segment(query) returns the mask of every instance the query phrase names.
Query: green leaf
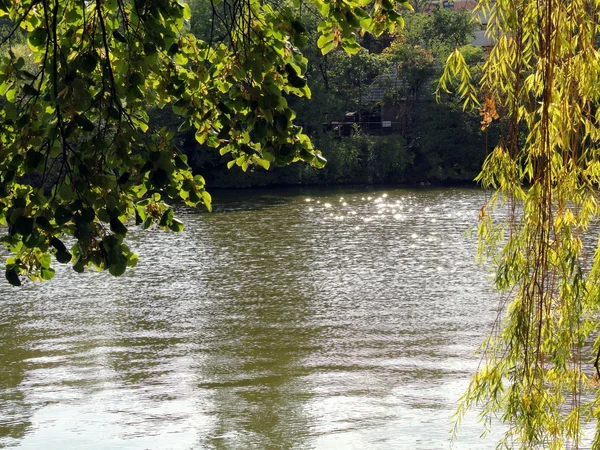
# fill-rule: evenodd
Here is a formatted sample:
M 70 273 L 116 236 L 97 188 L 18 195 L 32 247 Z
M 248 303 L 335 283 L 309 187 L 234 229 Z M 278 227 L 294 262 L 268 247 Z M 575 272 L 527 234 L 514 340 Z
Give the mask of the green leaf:
M 55 254 L 56 260 L 60 263 L 65 264 L 71 262 L 72 256 L 70 252 L 66 251 L 59 251 Z
M 114 217 L 110 219 L 110 228 L 112 232 L 119 235 L 123 235 L 127 234 L 127 229 L 123 223 L 116 217 Z
M 358 44 L 354 43 L 350 43 L 342 42 L 342 47 L 347 54 L 352 55 L 356 54 L 360 51 L 361 47 Z
M 322 35 L 318 38 L 317 42 L 317 46 L 322 49 L 329 44 L 334 42 L 334 36 L 333 34 L 330 34 L 326 35 Z
M 157 46 L 152 43 L 144 43 L 143 49 L 144 47 L 144 53 L 148 56 L 153 56 L 157 54 L 158 52 L 157 48 L 155 47 Z
M 284 115 L 279 115 L 275 117 L 275 125 L 276 129 L 283 133 L 283 132 L 287 131 L 287 128 L 289 124 L 289 119 Z
M 135 86 L 135 87 L 144 85 L 145 84 L 145 80 L 143 75 L 139 72 L 135 72 L 130 75 L 129 79 L 129 83 L 131 86 Z
M 8 90 L 6 93 L 6 98 L 9 102 L 14 103 L 16 99 L 16 89 L 13 88 L 13 89 Z
M 52 230 L 52 226 L 49 221 L 46 217 L 41 216 L 36 218 L 36 225 L 40 228 L 46 231 L 50 231 Z
M 296 75 L 291 75 L 287 77 L 291 85 L 296 88 L 302 88 L 306 86 L 306 80 Z
M 51 256 L 47 253 L 46 253 L 40 258 L 39 262 L 41 267 L 46 269 L 50 268 L 51 262 Z
M 128 267 L 135 268 L 138 262 L 138 257 L 136 254 L 132 253 L 128 256 L 128 257 L 126 265 Z
M 25 160 L 25 163 L 28 169 L 35 169 L 43 160 L 44 156 L 42 153 L 37 151 L 33 149 L 32 149 L 27 152 Z
M 321 168 L 326 166 L 327 161 L 320 153 L 316 153 L 315 156 L 315 160 L 313 160 L 316 167 Z
M 34 31 L 28 34 L 28 40 L 30 44 L 34 47 L 39 48 L 43 47 L 46 41 L 47 36 L 47 32 L 45 27 L 41 27 L 34 30 Z
M 13 120 L 17 118 L 17 111 L 16 106 L 12 103 L 5 103 L 3 106 L 4 114 L 6 119 Z
M 15 228 L 17 232 L 23 236 L 29 236 L 33 232 L 34 222 L 33 218 L 29 217 L 19 216 L 15 222 Z
M 186 161 L 188 158 L 184 155 L 177 155 L 174 160 L 175 164 L 176 167 L 181 170 L 185 170 L 189 169 L 189 167 Z
M 79 58 L 79 66 L 81 71 L 88 74 L 92 73 L 96 67 L 98 63 L 98 56 L 94 53 L 86 53 Z
M 42 268 L 40 271 L 40 275 L 43 280 L 51 280 L 55 275 L 55 270 L 51 268 Z
M 270 166 L 270 162 L 262 158 L 256 157 L 256 158 L 252 160 L 258 165 L 266 170 L 269 170 Z
M 121 263 L 119 263 L 110 265 L 109 268 L 109 273 L 114 276 L 120 276 L 124 274 L 127 266 L 125 262 Z
M 122 43 L 126 43 L 127 41 L 125 37 L 119 30 L 115 30 L 114 32 L 113 30 L 113 37 L 118 41 Z
M 29 84 L 25 84 L 22 86 L 23 92 L 26 95 L 33 96 L 37 96 L 39 93 L 39 91 L 31 85 Z M 22 118 L 30 119 L 29 118 L 29 116 L 22 116 Z
M 152 172 L 150 179 L 153 184 L 156 188 L 160 188 L 164 187 L 167 182 L 168 178 L 166 171 L 160 168 L 159 168 Z
M 165 227 L 169 226 L 172 222 L 174 215 L 173 210 L 170 208 L 163 213 L 159 222 L 159 226 L 164 227 Z
M 291 25 L 293 29 L 296 33 L 304 33 L 307 31 L 303 23 L 297 20 L 292 20 L 291 23 Z
M 30 123 L 30 118 L 29 114 L 24 114 L 20 116 L 17 121 L 17 126 L 22 127 L 24 127 Z
M 73 270 L 78 273 L 83 273 L 85 268 L 82 256 L 79 256 L 73 266 Z
M 21 286 L 21 282 L 20 277 L 19 277 L 15 268 L 11 268 L 13 269 L 7 269 L 5 275 L 7 280 L 11 285 L 16 286 Z
M 204 204 L 208 210 L 208 211 L 212 211 L 212 198 L 210 194 L 206 191 L 203 190 L 201 193 L 201 196 Z
M 328 41 L 322 48 L 321 46 L 321 51 L 323 55 L 325 55 L 333 50 L 337 47 L 337 42 L 335 41 Z
M 55 218 L 56 224 L 60 226 L 64 224 L 70 220 L 72 216 L 72 212 L 65 207 L 61 205 L 56 209 L 55 214 Z
M 171 225 L 170 223 L 169 228 L 174 232 L 179 232 L 183 231 L 184 227 L 184 224 L 178 220 L 177 219 L 173 219 Z
M 130 172 L 124 172 L 117 180 L 117 184 L 122 185 L 123 185 L 129 181 L 131 174 Z
M 63 242 L 59 239 L 53 236 L 50 240 L 50 245 L 51 245 L 59 252 L 63 252 L 63 253 L 67 252 L 67 249 Z
M 356 28 L 360 27 L 360 20 L 354 15 L 352 11 L 348 10 L 345 13 L 345 15 L 346 19 L 351 26 Z

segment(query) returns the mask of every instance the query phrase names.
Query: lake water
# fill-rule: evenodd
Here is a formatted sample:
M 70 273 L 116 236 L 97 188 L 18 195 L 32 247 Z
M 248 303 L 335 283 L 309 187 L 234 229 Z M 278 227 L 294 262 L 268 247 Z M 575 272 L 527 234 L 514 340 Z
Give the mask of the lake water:
M 140 264 L 120 278 L 92 271 L 79 275 L 66 266 L 59 266 L 54 281 L 15 288 L 0 283 L 0 447 L 31 449 L 334 449 L 448 449 L 453 409 L 478 361 L 473 352 L 495 319 L 498 300 L 491 292 L 489 274 L 474 263 L 476 240 L 465 233 L 477 224 L 478 211 L 489 195 L 479 190 L 455 189 L 354 189 L 214 191 L 214 213 L 180 210 L 178 215 L 187 225 L 180 235 L 158 232 L 133 233 L 131 245 L 140 254 Z M 493 449 L 494 439 L 479 439 L 483 428 L 469 415 L 454 448 Z

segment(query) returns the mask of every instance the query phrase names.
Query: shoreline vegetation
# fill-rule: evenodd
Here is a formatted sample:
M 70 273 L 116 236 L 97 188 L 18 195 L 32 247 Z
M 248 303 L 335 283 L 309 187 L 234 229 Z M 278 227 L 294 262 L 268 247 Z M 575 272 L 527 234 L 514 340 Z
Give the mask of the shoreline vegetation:
M 470 45 L 474 35 L 471 13 L 465 10 L 456 11 L 435 7 L 426 10 L 417 7 L 415 12 L 404 12 L 404 30 L 388 32 L 377 38 L 367 34 L 361 38 L 362 51 L 351 55 L 338 48 L 324 56 L 318 46 L 319 17 L 303 16 L 307 38 L 302 50 L 308 59 L 306 81 L 313 98 L 300 98 L 290 95 L 285 98 L 296 114 L 295 120 L 328 162 L 322 169 L 301 162 L 279 166 L 272 164 L 267 169 L 253 164 L 244 171 L 238 164 L 227 164 L 236 157 L 230 153 L 223 155 L 208 145 L 198 143 L 193 129 L 181 132 L 181 118 L 175 108 L 149 108 L 150 129 L 168 129 L 174 132 L 176 145 L 187 157 L 194 174 L 204 177 L 207 189 L 297 185 L 375 185 L 386 184 L 403 186 L 473 184 L 489 151 L 498 139 L 499 131 L 494 124 L 482 131 L 479 110 L 465 111 L 458 95 L 445 93 L 437 95 L 437 83 L 448 55 L 459 47 L 476 78 L 486 58 L 483 48 Z M 189 32 L 200 38 L 208 38 L 210 10 L 204 1 L 190 0 Z M 10 49 L 16 57 L 23 58 L 25 67 L 36 71 L 25 36 L 18 33 L 11 38 Z M 13 27 L 8 17 L 0 17 L 0 31 L 6 33 Z M 347 119 L 350 113 L 355 124 L 346 123 L 343 134 L 334 125 Z M 381 128 L 385 121 L 390 128 Z
M 238 164 L 229 165 L 231 154 L 221 155 L 214 149 L 198 143 L 192 131 L 177 134 L 179 148 L 187 155 L 189 166 L 206 180 L 207 189 L 310 185 L 379 185 L 384 184 L 406 186 L 432 185 L 445 186 L 460 184 L 476 185 L 474 180 L 480 171 L 486 156 L 500 138 L 496 123 L 482 129 L 480 110 L 465 111 L 460 95 L 437 92 L 438 80 L 448 56 L 455 48 L 459 48 L 476 79 L 486 59 L 485 49 L 471 45 L 475 30 L 470 11 L 433 8 L 404 13 L 404 29 L 375 38 L 367 34 L 361 40 L 362 50 L 350 56 L 339 48 L 323 56 L 317 44 L 319 19 L 303 16 L 308 38 L 302 49 L 308 60 L 306 79 L 312 94 L 310 99 L 287 96 L 287 100 L 297 115 L 295 119 L 327 161 L 326 167 L 318 168 L 302 162 L 281 167 L 272 163 L 268 169 L 255 165 L 243 170 Z M 205 37 L 207 30 L 202 18 L 209 15 L 201 2 L 193 1 L 190 28 L 196 36 Z M 150 115 L 158 127 L 172 124 L 174 131 L 179 119 L 169 110 L 162 110 Z M 355 123 L 347 124 L 345 130 L 336 130 L 336 125 L 347 119 L 350 114 Z M 381 128 L 385 120 L 390 128 Z
M 269 171 L 259 167 L 249 168 L 245 173 L 238 165 L 228 169 L 219 153 L 182 147 L 194 172 L 199 173 L 205 178 L 208 189 L 223 188 L 240 188 L 309 185 L 373 185 L 428 186 L 476 185 L 475 179 L 486 155 L 484 139 L 479 139 L 462 149 L 458 148 L 460 143 L 433 143 L 425 148 L 410 148 L 403 137 L 399 135 L 376 136 L 359 134 L 339 139 L 332 136 L 323 134 L 312 139 L 327 161 L 325 168 L 318 169 L 301 163 L 282 167 L 272 166 Z M 452 145 L 456 150 L 448 153 L 447 148 Z M 462 140 L 461 133 L 457 133 L 458 138 Z M 442 138 L 433 136 L 434 141 Z

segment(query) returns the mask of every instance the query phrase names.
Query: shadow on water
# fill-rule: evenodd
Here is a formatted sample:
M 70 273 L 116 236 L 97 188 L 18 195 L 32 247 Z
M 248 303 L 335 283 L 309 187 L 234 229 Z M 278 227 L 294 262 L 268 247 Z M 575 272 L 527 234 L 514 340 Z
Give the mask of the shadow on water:
M 40 354 L 28 346 L 30 338 L 21 326 L 27 322 L 27 303 L 19 304 L 10 302 L 10 311 L 5 304 L 0 304 L 0 423 L 0 448 L 4 442 L 8 445 L 16 444 L 29 430 L 31 426 L 31 407 L 27 402 L 25 389 L 23 385 L 27 375 L 27 360 Z

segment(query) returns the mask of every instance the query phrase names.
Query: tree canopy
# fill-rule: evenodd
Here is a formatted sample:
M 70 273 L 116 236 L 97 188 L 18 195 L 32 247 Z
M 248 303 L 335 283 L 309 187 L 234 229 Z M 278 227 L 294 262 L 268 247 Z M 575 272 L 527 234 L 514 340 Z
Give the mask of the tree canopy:
M 53 278 L 52 255 L 59 263 L 71 263 L 78 273 L 91 266 L 119 275 L 138 260 L 124 241 L 132 219 L 144 229 L 154 226 L 179 232 L 183 227 L 167 202 L 180 201 L 192 207 L 202 203 L 210 210 L 211 200 L 202 177 L 191 172 L 185 155 L 172 143 L 173 130 L 151 127 L 148 108 L 169 108 L 180 117 L 179 130 L 193 129 L 197 141 L 232 155 L 229 165 L 266 167 L 301 160 L 320 167 L 325 162 L 301 127 L 294 125 L 295 114 L 288 102 L 289 96 L 310 97 L 305 77 L 307 62 L 300 49 L 308 39 L 301 12 L 309 8 L 320 18 L 318 45 L 324 54 L 340 46 L 350 55 L 358 52 L 357 34 L 367 32 L 377 35 L 403 24 L 400 8 L 410 6 L 407 0 L 346 0 L 342 2 L 323 0 L 283 2 L 212 0 L 196 5 L 208 22 L 201 33 L 192 34 L 190 5 L 182 0 L 25 0 L 17 2 L 0 0 L 0 13 L 9 25 L 0 47 L 5 50 L 0 62 L 0 94 L 4 100 L 0 119 L 0 223 L 8 228 L 3 241 L 13 255 L 7 260 L 6 277 L 11 284 L 20 286 L 23 276 L 35 280 Z M 12 44 L 23 39 L 27 42 L 17 50 Z

